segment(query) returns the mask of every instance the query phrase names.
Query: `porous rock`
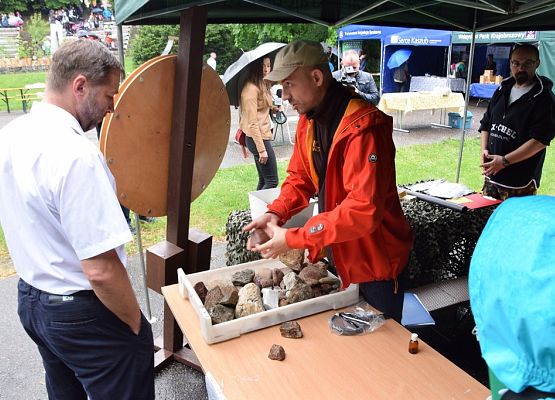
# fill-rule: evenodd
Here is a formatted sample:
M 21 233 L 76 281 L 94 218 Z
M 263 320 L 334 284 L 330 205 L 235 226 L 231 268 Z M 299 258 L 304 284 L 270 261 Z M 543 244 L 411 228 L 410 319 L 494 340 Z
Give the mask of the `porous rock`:
M 282 337 L 289 338 L 294 338 L 294 339 L 303 337 L 303 333 L 299 324 L 295 321 L 289 321 L 282 323 L 280 326 L 280 333 Z
M 239 298 L 235 310 L 235 314 L 236 318 L 239 318 L 257 313 L 264 311 L 264 307 L 262 302 L 261 293 L 259 288 L 256 284 L 252 283 L 248 283 L 239 290 Z
M 279 345 L 275 344 L 273 344 L 270 350 L 268 357 L 269 359 L 274 360 L 283 361 L 285 358 L 285 352 L 283 347 Z
M 200 281 L 193 286 L 193 287 L 198 296 L 203 304 L 205 303 L 205 299 L 208 292 L 208 290 L 205 285 L 204 282 Z
M 209 309 L 208 308 L 208 312 L 211 318 L 213 324 L 217 324 L 233 320 L 235 316 L 235 312 L 234 308 L 222 305 L 223 304 L 217 304 Z
M 245 269 L 236 272 L 233 274 L 231 279 L 234 286 L 244 286 L 253 281 L 253 280 L 255 273 L 252 269 Z

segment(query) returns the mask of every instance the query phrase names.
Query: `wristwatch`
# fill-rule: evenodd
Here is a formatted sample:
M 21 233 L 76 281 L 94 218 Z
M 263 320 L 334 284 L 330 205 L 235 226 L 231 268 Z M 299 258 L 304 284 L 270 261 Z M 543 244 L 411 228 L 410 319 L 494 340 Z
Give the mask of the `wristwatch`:
M 505 166 L 505 167 L 510 165 L 510 163 L 506 158 L 505 156 L 501 156 L 503 157 L 501 158 L 503 166 Z

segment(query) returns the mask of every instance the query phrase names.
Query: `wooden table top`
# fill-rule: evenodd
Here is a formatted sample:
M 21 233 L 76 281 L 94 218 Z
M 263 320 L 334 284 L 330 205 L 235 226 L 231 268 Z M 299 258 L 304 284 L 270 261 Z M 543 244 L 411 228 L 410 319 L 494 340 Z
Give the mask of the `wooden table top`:
M 210 345 L 205 342 L 200 333 L 198 318 L 189 301 L 180 298 L 177 284 L 161 288 L 165 299 L 206 373 L 210 372 L 228 400 L 237 399 L 402 399 L 471 399 L 484 400 L 489 394 L 489 390 L 426 344 L 420 340 L 419 353 L 414 356 L 407 351 L 411 333 L 393 320 L 388 320 L 384 326 L 372 333 L 360 336 L 337 336 L 328 329 L 328 319 L 335 311 L 328 311 L 297 320 L 305 336 L 301 339 L 282 338 L 277 325 L 249 333 L 235 339 Z M 286 358 L 281 362 L 271 360 L 267 357 L 272 344 L 281 344 L 285 350 Z

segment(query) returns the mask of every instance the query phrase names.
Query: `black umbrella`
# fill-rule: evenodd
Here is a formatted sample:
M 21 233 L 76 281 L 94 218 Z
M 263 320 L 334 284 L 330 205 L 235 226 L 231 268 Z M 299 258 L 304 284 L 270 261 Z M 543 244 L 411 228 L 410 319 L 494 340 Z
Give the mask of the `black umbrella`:
M 286 44 L 283 43 L 268 42 L 261 45 L 250 51 L 243 53 L 240 58 L 228 67 L 224 74 L 223 79 L 231 105 L 239 106 L 240 97 L 240 93 L 244 84 L 248 70 L 248 65 L 254 61 L 276 52 Z

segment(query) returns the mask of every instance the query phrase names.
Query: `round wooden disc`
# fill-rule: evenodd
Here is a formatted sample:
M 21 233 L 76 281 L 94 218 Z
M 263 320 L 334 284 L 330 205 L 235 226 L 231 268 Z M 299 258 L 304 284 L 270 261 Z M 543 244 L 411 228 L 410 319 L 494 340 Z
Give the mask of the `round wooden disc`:
M 176 56 L 165 56 L 151 61 L 135 75 L 128 77 L 128 83 L 120 93 L 117 100 L 114 113 L 108 122 L 105 136 L 104 155 L 115 179 L 120 202 L 130 209 L 142 215 L 151 216 L 162 216 L 167 214 L 168 171 L 172 116 L 174 79 Z M 230 113 L 229 102 L 223 82 L 212 68 L 204 65 L 202 74 L 193 175 L 192 200 L 198 197 L 210 182 L 221 164 L 227 145 L 230 126 Z
M 134 78 L 151 64 L 163 58 L 172 57 L 168 55 L 162 55 L 153 58 L 147 61 L 138 67 L 128 75 L 124 81 L 120 85 L 118 92 L 114 98 L 114 109 L 116 108 L 118 103 L 119 99 L 130 83 Z M 113 115 L 113 113 L 108 113 L 104 118 L 101 126 L 101 130 L 99 140 L 99 147 L 102 153 L 105 154 L 105 149 L 106 139 L 108 132 L 109 125 Z

